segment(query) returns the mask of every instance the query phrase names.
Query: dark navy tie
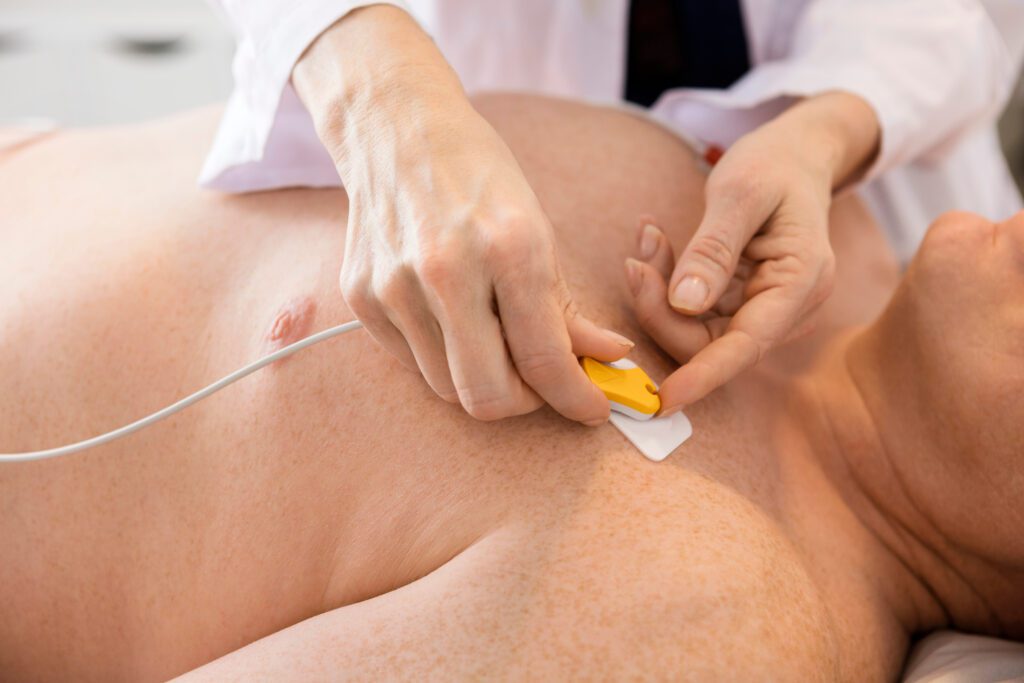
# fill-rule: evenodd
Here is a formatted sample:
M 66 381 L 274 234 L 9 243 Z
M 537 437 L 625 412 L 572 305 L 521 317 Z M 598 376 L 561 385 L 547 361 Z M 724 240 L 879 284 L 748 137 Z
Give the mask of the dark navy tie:
M 725 88 L 731 85 L 750 69 L 748 49 L 739 0 L 631 0 L 629 25 L 625 96 L 627 100 L 645 106 L 652 105 L 665 90 L 678 87 Z

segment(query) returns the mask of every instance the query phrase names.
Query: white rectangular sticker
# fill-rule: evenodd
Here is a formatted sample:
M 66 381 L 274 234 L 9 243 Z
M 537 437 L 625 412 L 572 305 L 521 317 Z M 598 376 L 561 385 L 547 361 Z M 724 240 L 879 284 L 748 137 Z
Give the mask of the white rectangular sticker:
M 611 423 L 650 460 L 656 462 L 662 461 L 692 435 L 692 425 L 686 416 L 680 411 L 666 417 L 659 417 L 644 421 L 637 420 L 613 411 L 610 416 Z

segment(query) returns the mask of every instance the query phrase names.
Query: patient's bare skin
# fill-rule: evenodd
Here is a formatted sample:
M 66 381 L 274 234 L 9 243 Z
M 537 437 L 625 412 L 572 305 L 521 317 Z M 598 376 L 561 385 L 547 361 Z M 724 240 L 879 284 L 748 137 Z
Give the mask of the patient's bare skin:
M 859 680 L 892 678 L 900 668 L 910 632 L 943 626 L 965 601 L 962 586 L 935 593 L 935 564 L 920 560 L 913 538 L 895 547 L 885 527 L 905 506 L 880 506 L 869 494 L 880 489 L 872 467 L 847 460 L 842 445 L 865 432 L 852 420 L 846 441 L 835 441 L 828 417 L 850 390 L 843 374 L 845 337 L 821 357 L 822 370 L 796 382 L 779 369 L 807 365 L 828 335 L 817 336 L 689 409 L 696 435 L 662 465 L 646 462 L 611 426 L 588 430 L 545 410 L 494 425 L 477 422 L 443 400 L 358 332 L 297 355 L 134 437 L 69 459 L 0 467 L 0 666 L 4 678 L 158 679 L 180 674 L 232 653 L 193 674 L 198 679 L 317 677 L 602 675 L 721 676 Z M 334 191 L 291 191 L 238 198 L 199 193 L 191 182 L 214 118 L 208 113 L 132 129 L 62 134 L 0 162 L 0 273 L 0 451 L 28 450 L 68 442 L 126 423 L 243 364 L 286 339 L 352 318 L 335 291 L 345 199 Z M 682 145 L 664 131 L 625 114 L 530 98 L 494 98 L 477 103 L 509 143 L 558 230 L 561 263 L 575 299 L 589 316 L 638 340 L 632 357 L 659 380 L 675 366 L 637 326 L 622 261 L 636 252 L 636 216 L 652 212 L 678 250 L 698 218 L 702 177 Z M 824 330 L 869 320 L 882 306 L 893 277 L 883 257 L 870 281 L 852 279 L 843 264 L 860 257 L 861 274 L 873 257 L 839 248 L 839 296 Z M 870 223 L 857 203 L 842 202 L 833 211 L 834 242 L 863 246 Z

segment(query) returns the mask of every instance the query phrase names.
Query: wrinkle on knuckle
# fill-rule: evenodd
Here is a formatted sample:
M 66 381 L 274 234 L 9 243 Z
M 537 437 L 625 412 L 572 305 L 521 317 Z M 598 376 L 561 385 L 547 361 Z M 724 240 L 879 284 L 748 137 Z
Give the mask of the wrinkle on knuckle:
M 808 280 L 807 266 L 804 260 L 797 256 L 790 254 L 768 261 L 765 265 L 765 271 L 772 281 L 782 285 L 802 282 Z
M 735 256 L 733 250 L 726 235 L 720 229 L 707 232 L 696 237 L 689 247 L 689 257 L 696 260 L 705 266 L 724 275 L 729 275 Z
M 556 382 L 564 376 L 566 364 L 566 353 L 559 350 L 548 349 L 527 352 L 514 359 L 517 370 L 526 383 L 532 386 Z
M 736 330 L 737 338 L 745 352 L 743 356 L 744 361 L 742 367 L 744 369 L 755 366 L 760 363 L 769 348 L 775 345 L 773 340 L 769 339 L 763 341 L 759 341 L 750 333 L 745 330 Z
M 579 309 L 574 299 L 565 287 L 559 287 L 559 291 L 558 298 L 561 299 L 560 304 L 563 319 L 568 322 L 576 320 L 580 315 Z
M 462 404 L 467 413 L 475 419 L 487 422 L 495 421 L 518 414 L 517 408 L 508 392 L 500 391 L 499 392 L 478 390 L 463 390 L 459 395 Z

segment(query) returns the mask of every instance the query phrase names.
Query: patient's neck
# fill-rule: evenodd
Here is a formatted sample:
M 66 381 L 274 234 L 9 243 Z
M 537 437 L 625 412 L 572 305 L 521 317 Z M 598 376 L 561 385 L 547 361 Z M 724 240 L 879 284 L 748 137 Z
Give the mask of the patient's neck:
M 970 631 L 1019 637 L 1024 626 L 1020 605 L 1024 602 L 1024 575 L 1019 567 L 1006 566 L 989 554 L 966 550 L 961 535 L 980 540 L 1002 521 L 977 515 L 986 492 L 977 486 L 934 474 L 945 465 L 940 436 L 915 427 L 921 422 L 921 408 L 899 387 L 907 385 L 908 378 L 897 379 L 888 363 L 889 347 L 873 328 L 863 332 L 853 332 L 835 341 L 807 382 L 821 420 L 809 422 L 808 430 L 826 429 L 830 440 L 823 463 L 831 470 L 831 478 L 859 519 L 905 569 L 905 594 L 891 596 L 899 618 L 910 631 L 924 631 L 948 625 Z M 956 528 L 947 522 L 952 518 L 960 521 Z

